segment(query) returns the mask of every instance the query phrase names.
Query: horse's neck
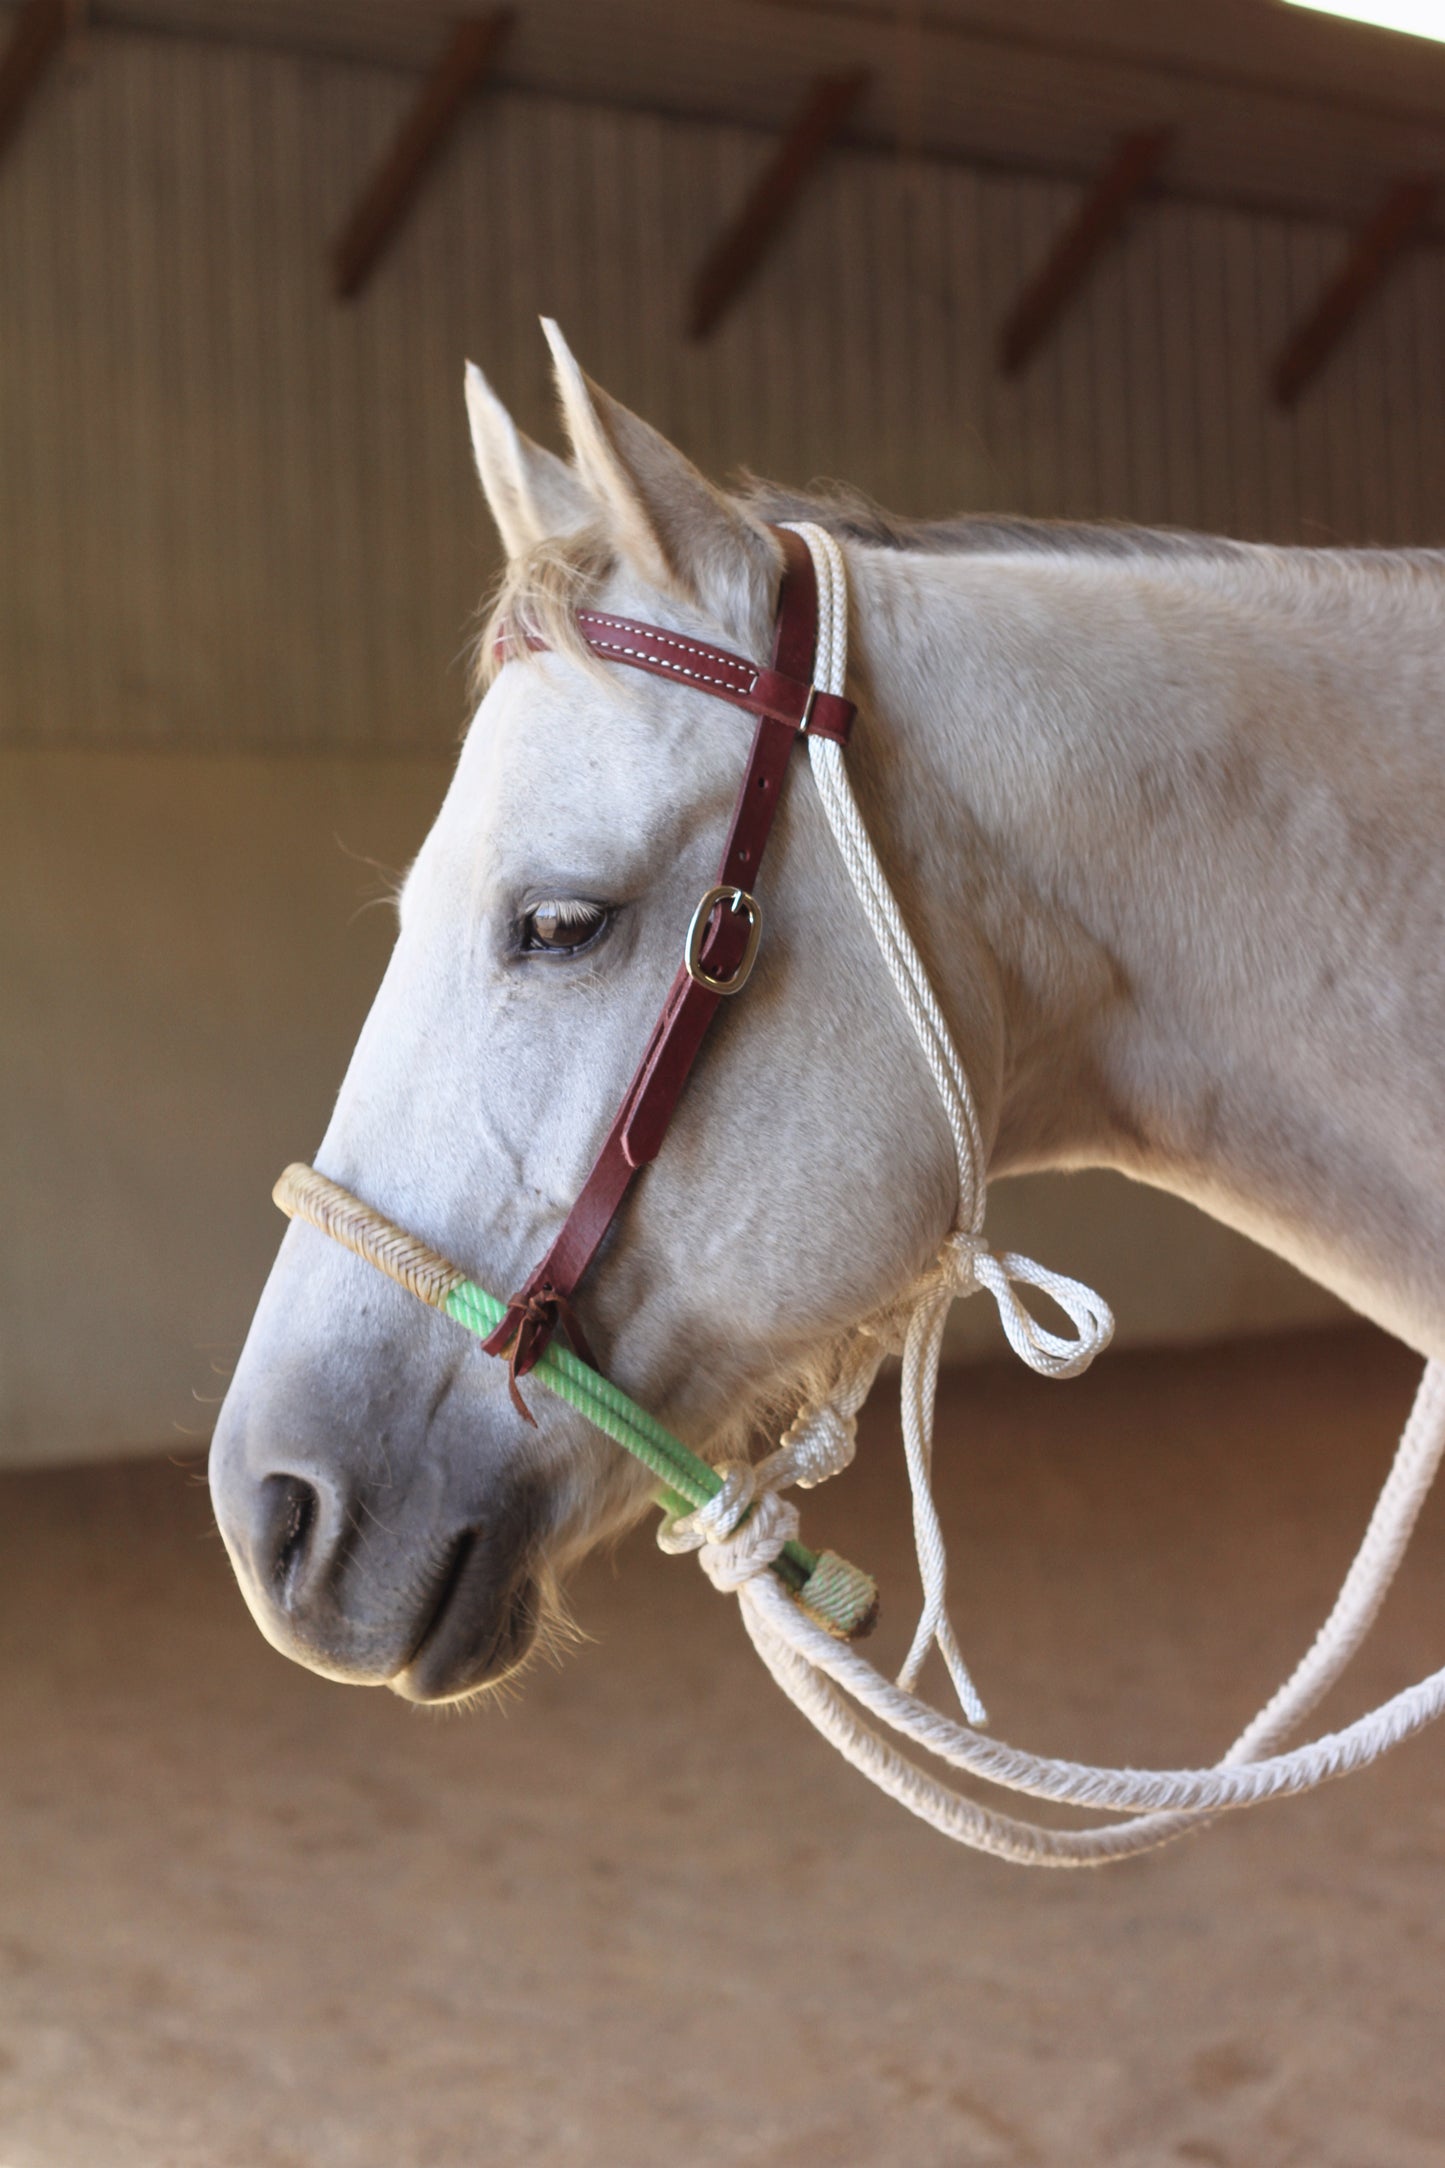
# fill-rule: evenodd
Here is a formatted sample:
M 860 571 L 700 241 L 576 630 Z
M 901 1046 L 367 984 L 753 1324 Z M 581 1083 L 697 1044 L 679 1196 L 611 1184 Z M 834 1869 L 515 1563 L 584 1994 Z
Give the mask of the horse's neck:
M 1186 1196 L 1274 1248 L 1424 1350 L 1445 1356 L 1445 950 L 1445 559 L 1393 566 L 1265 551 L 1242 558 L 924 557 L 861 551 L 853 555 L 857 647 L 874 723 L 869 782 L 900 883 L 967 1048 L 990 1043 L 976 1015 L 980 982 L 997 984 L 994 1172 L 1105 1164 Z

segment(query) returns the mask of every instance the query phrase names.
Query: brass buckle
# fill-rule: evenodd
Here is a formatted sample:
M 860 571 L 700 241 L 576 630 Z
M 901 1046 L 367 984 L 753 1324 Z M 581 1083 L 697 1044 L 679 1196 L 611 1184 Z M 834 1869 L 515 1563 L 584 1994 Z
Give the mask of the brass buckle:
M 697 905 L 689 925 L 684 950 L 684 964 L 690 978 L 708 991 L 725 996 L 737 993 L 746 984 L 756 959 L 762 931 L 762 907 L 750 893 L 736 886 L 710 887 Z M 720 904 L 726 904 L 734 914 L 741 912 L 748 916 L 749 930 L 743 956 L 731 977 L 725 980 L 714 977 L 703 968 L 701 955 L 713 913 Z

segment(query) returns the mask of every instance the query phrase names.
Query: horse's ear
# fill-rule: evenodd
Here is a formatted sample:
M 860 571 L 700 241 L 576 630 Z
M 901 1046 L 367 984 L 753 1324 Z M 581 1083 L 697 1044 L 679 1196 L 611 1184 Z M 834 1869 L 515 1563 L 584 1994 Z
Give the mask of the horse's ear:
M 600 508 L 569 465 L 521 433 L 475 363 L 466 363 L 465 394 L 475 462 L 483 491 L 509 558 L 519 557 L 541 542 L 563 535 L 599 518 Z
M 602 505 L 621 554 L 653 585 L 678 594 L 720 620 L 741 642 L 752 642 L 771 619 L 783 555 L 766 526 L 716 490 L 678 449 L 583 374 L 555 322 L 542 319 L 553 356 L 562 407 L 581 481 Z

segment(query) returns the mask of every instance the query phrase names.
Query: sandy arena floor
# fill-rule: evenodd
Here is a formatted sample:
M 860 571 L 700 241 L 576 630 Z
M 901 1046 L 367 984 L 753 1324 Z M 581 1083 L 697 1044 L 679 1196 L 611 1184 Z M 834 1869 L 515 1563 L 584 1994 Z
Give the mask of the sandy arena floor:
M 594 1640 L 508 1708 L 450 1721 L 309 1677 L 268 1651 L 236 1596 L 194 1472 L 159 1463 L 1 1479 L 0 2168 L 874 2168 L 1050 2163 L 1063 2168 L 1438 2168 L 1445 2159 L 1441 1864 L 1445 1864 L 1445 1733 L 1309 1800 L 1262 1809 L 1157 1858 L 1088 1875 L 1030 1875 L 954 1850 L 867 1790 L 783 1704 L 702 1575 L 638 1538 L 579 1582 L 575 1608 Z M 1003 1732 L 1053 1751 L 1114 1759 L 1199 1760 L 1220 1749 L 1313 1634 L 1354 1542 L 1411 1394 L 1412 1361 L 1371 1334 L 1117 1359 L 1065 1388 L 1002 1367 L 958 1378 L 943 1409 L 940 1495 L 953 1533 L 957 1624 Z M 895 1651 L 914 1601 L 896 1433 L 880 1415 L 853 1475 L 808 1503 L 808 1530 L 881 1571 Z M 1445 1511 L 1435 1510 L 1338 1715 L 1445 1660 Z

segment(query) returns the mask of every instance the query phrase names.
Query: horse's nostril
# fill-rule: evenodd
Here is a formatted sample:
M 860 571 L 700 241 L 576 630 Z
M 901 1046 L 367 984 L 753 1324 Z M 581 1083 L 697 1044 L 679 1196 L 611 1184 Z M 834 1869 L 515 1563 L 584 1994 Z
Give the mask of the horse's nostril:
M 278 1602 L 289 1610 L 303 1575 L 319 1513 L 319 1502 L 315 1487 L 297 1475 L 285 1474 L 266 1479 L 269 1568 L 270 1585 Z

